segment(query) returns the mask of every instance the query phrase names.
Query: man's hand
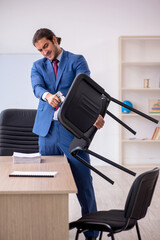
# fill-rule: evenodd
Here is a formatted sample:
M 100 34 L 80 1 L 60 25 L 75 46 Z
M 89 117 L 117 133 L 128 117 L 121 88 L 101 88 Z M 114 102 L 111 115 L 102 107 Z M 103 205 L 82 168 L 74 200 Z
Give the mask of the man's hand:
M 95 123 L 94 122 L 94 126 L 98 129 L 99 129 L 103 127 L 105 122 L 102 116 L 100 115 L 99 115 Z
M 58 105 L 62 102 L 61 101 L 56 95 L 57 94 L 52 95 L 54 94 L 49 93 L 46 95 L 46 99 L 51 106 L 55 108 L 59 106 Z

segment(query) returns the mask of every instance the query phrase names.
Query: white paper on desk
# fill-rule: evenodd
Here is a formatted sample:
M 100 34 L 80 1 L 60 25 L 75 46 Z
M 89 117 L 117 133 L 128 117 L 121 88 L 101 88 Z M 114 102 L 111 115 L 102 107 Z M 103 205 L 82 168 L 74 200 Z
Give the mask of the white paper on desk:
M 13 163 L 40 163 L 41 161 L 41 156 L 39 152 L 37 153 L 24 153 L 14 152 L 13 155 Z
M 17 177 L 15 176 L 24 177 L 22 176 L 27 177 L 55 177 L 57 174 L 57 172 L 53 171 L 44 171 L 46 172 L 38 171 L 14 171 L 8 175 L 11 177 L 13 176 Z

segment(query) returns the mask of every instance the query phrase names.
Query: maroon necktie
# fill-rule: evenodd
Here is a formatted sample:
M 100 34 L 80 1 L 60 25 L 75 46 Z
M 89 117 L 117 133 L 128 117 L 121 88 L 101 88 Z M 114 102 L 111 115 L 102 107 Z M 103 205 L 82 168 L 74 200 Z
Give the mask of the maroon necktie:
M 59 60 L 55 59 L 54 61 L 53 59 L 53 66 L 55 74 L 55 79 L 57 77 L 58 65 Z
M 54 61 L 53 59 L 53 66 L 55 74 L 55 79 L 57 77 L 58 65 L 59 60 L 55 59 Z M 55 109 L 56 112 L 59 107 L 58 105 Z

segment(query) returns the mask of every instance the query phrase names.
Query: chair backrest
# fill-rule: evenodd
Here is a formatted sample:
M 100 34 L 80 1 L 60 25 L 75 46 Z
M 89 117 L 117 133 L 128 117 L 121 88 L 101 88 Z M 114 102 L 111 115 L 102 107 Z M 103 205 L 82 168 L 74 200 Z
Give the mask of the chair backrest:
M 133 183 L 130 190 L 126 201 L 125 208 L 125 217 L 128 219 L 134 219 L 138 220 L 146 216 L 147 210 L 150 205 L 154 191 L 159 174 L 159 168 L 155 168 L 155 169 L 145 172 L 138 176 Z
M 62 125 L 68 130 L 75 136 L 78 138 L 85 138 L 84 134 L 91 128 L 98 117 L 102 110 L 102 94 L 104 93 L 104 89 L 101 87 L 88 76 L 85 74 L 78 74 L 74 80 L 71 87 L 70 88 L 58 114 L 58 118 Z
M 38 152 L 38 136 L 33 133 L 32 134 L 32 130 L 36 113 L 36 110 L 32 109 L 5 109 L 7 110 L 3 110 L 0 114 L 0 156 L 10 156 L 15 152 L 31 153 Z

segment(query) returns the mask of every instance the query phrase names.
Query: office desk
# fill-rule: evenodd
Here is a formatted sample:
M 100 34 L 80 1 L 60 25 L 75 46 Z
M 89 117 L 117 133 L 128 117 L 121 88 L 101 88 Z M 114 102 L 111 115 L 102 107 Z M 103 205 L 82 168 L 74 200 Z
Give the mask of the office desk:
M 69 193 L 76 193 L 77 190 L 75 185 L 69 165 L 65 157 L 61 156 L 47 156 L 42 158 L 42 163 L 22 164 L 12 164 L 12 157 L 0 157 L 0 239 L 3 240 L 68 240 L 69 236 L 68 231 L 68 197 Z M 15 170 L 20 171 L 57 171 L 58 173 L 54 178 L 42 177 L 9 177 L 9 173 Z

